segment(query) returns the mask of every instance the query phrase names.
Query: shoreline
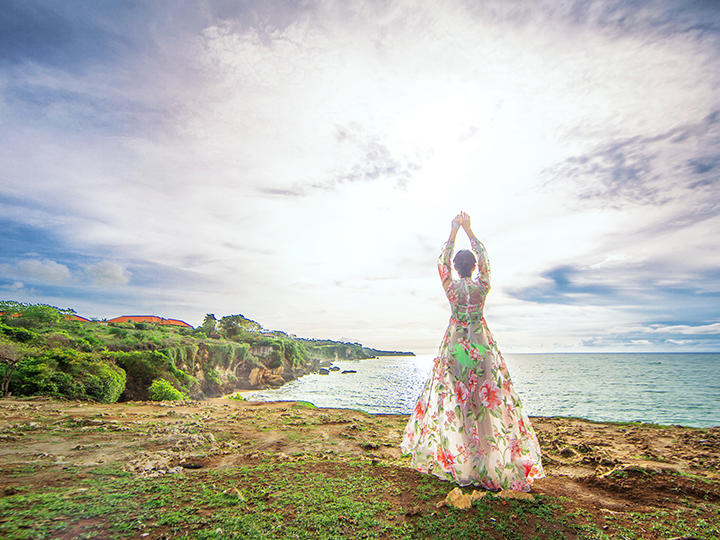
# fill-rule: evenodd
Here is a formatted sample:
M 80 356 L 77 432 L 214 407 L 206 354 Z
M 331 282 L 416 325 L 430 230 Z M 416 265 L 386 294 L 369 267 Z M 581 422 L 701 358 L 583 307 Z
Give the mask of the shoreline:
M 128 402 L 105 404 L 37 398 L 0 399 L 0 494 L 0 536 L 19 537 L 54 536 L 179 536 L 204 537 L 220 528 L 220 536 L 284 536 L 311 538 L 320 536 L 441 537 L 496 535 L 582 538 L 622 535 L 649 538 L 720 535 L 716 520 L 720 507 L 720 429 L 602 422 L 565 417 L 530 417 L 540 441 L 546 477 L 533 484 L 533 501 L 508 501 L 489 494 L 465 512 L 435 506 L 456 485 L 415 471 L 400 453 L 399 441 L 408 416 L 400 414 L 373 414 L 351 409 L 319 408 L 297 401 L 256 402 L 222 398 L 185 402 Z

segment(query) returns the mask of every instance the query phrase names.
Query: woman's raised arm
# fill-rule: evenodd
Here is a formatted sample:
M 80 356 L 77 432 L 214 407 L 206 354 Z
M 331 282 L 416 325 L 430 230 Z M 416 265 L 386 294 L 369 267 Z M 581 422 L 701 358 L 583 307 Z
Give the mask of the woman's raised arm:
M 471 228 L 471 222 L 470 217 L 466 212 L 461 212 L 461 225 L 465 231 L 470 241 L 471 247 L 476 257 L 479 279 L 489 284 L 490 280 L 490 266 L 485 247 L 475 236 Z
M 457 233 L 461 225 L 460 214 L 452 220 L 451 231 L 448 239 L 443 246 L 442 251 L 438 260 L 438 270 L 441 278 L 442 284 L 446 294 L 451 290 L 452 276 L 451 258 Z

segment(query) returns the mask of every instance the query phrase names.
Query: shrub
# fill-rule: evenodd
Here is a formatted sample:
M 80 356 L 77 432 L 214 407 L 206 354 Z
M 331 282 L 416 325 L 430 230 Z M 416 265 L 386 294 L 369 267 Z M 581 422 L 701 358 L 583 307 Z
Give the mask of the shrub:
M 158 401 L 163 401 L 170 400 L 168 401 L 184 400 L 188 399 L 188 396 L 174 387 L 170 382 L 161 378 L 154 380 L 148 389 L 148 393 L 151 400 Z
M 116 401 L 125 389 L 126 373 L 122 368 L 98 359 L 89 354 L 66 349 L 55 349 L 26 357 L 18 365 L 10 385 L 11 392 L 20 395 L 49 395 L 71 399 L 90 400 L 111 403 Z
M 36 337 L 37 337 L 37 333 L 27 329 L 18 327 L 9 326 L 0 322 L 0 332 L 12 339 L 19 342 L 23 343 L 27 343 L 31 341 Z
M 281 351 L 275 349 L 271 351 L 270 356 L 270 363 L 269 367 L 274 369 L 280 366 L 282 362 L 282 355 Z
M 68 347 L 74 344 L 74 340 L 64 331 L 59 331 L 57 332 L 53 332 L 45 336 L 45 340 L 48 347 L 54 348 L 61 347 Z
M 61 322 L 61 313 L 59 309 L 53 306 L 42 304 L 23 304 L 19 311 L 21 316 L 13 320 L 14 324 L 28 328 L 37 328 L 41 326 L 53 325 Z
M 110 327 L 109 329 L 109 333 L 114 336 L 121 338 L 123 338 L 127 336 L 128 335 L 128 331 L 122 328 L 116 327 Z
M 206 380 L 207 380 L 219 386 L 223 383 L 222 382 L 219 374 L 217 370 L 213 368 L 209 368 L 206 372 Z
M 158 351 L 131 351 L 129 352 L 114 352 L 109 355 L 120 366 L 126 371 L 127 375 L 126 391 L 122 399 L 142 400 L 148 398 L 147 389 L 155 379 L 164 379 L 186 391 L 197 383 L 196 379 L 182 370 L 177 368 L 168 356 Z

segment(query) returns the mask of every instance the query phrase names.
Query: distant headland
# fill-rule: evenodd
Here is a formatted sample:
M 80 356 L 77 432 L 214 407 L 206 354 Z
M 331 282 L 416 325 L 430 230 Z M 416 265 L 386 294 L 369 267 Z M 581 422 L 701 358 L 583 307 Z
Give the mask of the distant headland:
M 42 395 L 107 402 L 188 397 L 198 399 L 220 396 L 237 390 L 279 386 L 302 375 L 317 371 L 330 360 L 363 359 L 385 356 L 415 355 L 411 352 L 381 350 L 354 343 L 322 339 L 300 338 L 282 331 L 265 329 L 261 324 L 240 314 L 217 317 L 208 313 L 199 327 L 193 327 L 182 320 L 151 315 L 124 315 L 108 320 L 92 320 L 79 316 L 71 309 L 62 309 L 43 304 L 28 304 L 12 301 L 0 301 L 0 370 L 2 395 Z

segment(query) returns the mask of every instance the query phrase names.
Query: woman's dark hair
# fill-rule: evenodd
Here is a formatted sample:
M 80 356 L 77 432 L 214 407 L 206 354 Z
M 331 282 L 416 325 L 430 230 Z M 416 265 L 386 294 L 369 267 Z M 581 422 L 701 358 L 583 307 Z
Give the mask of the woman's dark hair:
M 471 277 L 476 261 L 474 254 L 468 250 L 459 250 L 456 254 L 453 260 L 456 269 L 461 277 Z

